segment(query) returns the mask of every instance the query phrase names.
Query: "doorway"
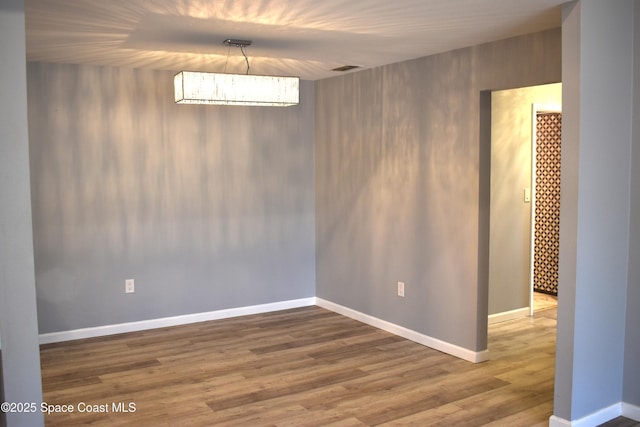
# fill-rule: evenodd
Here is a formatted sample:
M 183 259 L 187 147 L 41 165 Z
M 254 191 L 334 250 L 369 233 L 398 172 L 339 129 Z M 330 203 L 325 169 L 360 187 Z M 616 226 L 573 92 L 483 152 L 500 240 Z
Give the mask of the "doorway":
M 537 166 L 535 150 L 538 145 L 540 149 L 559 148 L 560 128 L 556 129 L 557 145 L 552 147 L 540 138 L 546 138 L 545 132 L 551 135 L 548 124 L 542 124 L 541 137 L 537 137 L 538 113 L 558 115 L 561 109 L 561 83 L 491 92 L 491 138 L 489 222 L 488 306 L 489 324 L 533 315 L 536 304 L 534 300 L 533 285 L 541 277 L 541 268 L 547 268 L 555 258 L 555 281 L 557 294 L 557 252 L 540 250 L 546 245 L 553 249 L 557 248 L 558 239 L 552 240 L 547 229 L 539 229 L 537 237 L 539 244 L 535 246 L 536 216 L 545 220 L 549 215 L 547 209 L 536 208 L 536 204 L 547 203 L 546 195 L 552 193 L 539 186 L 550 182 L 558 185 L 557 209 L 559 213 L 559 156 L 551 156 L 547 153 L 541 153 L 540 157 L 544 164 L 558 167 L 552 171 L 558 176 L 547 177 L 548 170 Z M 536 198 L 536 183 L 541 190 Z M 559 220 L 550 226 L 559 228 Z M 535 281 L 533 272 L 537 272 Z M 534 259 L 537 251 L 539 257 Z

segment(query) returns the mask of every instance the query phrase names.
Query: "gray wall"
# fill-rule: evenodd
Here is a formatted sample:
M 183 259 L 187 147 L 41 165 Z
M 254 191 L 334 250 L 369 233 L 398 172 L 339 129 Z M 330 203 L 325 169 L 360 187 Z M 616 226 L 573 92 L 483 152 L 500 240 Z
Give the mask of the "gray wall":
M 611 2 L 587 0 L 566 5 L 563 10 L 563 136 L 559 298 L 555 403 L 554 414 L 566 420 L 575 420 L 622 401 L 624 370 L 631 371 L 638 368 L 638 359 L 628 360 L 624 368 L 625 340 L 625 311 L 628 306 L 637 310 L 637 294 L 628 291 L 630 243 L 630 222 L 632 100 L 633 86 L 633 0 Z M 629 333 L 637 335 L 637 323 Z M 636 403 L 638 396 L 630 396 Z M 627 297 L 636 298 L 627 302 Z
M 557 110 L 561 109 L 561 83 L 498 91 L 492 93 L 491 135 L 491 187 L 490 210 L 489 310 L 489 315 L 529 307 L 530 303 L 531 243 L 531 202 L 524 202 L 524 188 L 532 188 L 532 104 L 536 104 Z
M 6 400 L 4 397 L 4 387 L 2 375 L 2 354 L 0 350 L 0 402 L 5 402 Z M 6 425 L 6 416 L 4 412 L 0 411 L 0 426 L 5 427 Z
M 34 241 L 37 294 L 40 333 L 60 331 L 312 297 L 315 291 L 315 267 L 313 143 L 314 107 L 312 82 L 302 82 L 300 106 L 282 108 L 176 105 L 173 101 L 173 74 L 168 72 L 71 65 L 28 63 L 28 83 Z M 124 294 L 124 281 L 130 278 L 135 279 L 136 293 Z
M 362 312 L 474 351 L 486 350 L 487 307 L 487 267 L 478 263 L 488 251 L 488 241 L 481 236 L 489 227 L 480 210 L 489 200 L 479 200 L 479 187 L 488 171 L 480 171 L 480 94 L 481 90 L 513 88 L 560 81 L 560 30 L 553 30 L 359 72 L 316 82 L 316 174 L 317 296 Z M 405 299 L 396 295 L 396 281 L 405 281 Z
M 0 1 L 0 50 L 2 57 L 0 64 L 0 334 L 2 347 L 1 380 L 3 398 L 10 402 L 40 402 L 42 398 L 37 330 L 36 305 L 29 182 L 29 168 L 25 50 L 24 1 L 20 0 Z M 6 413 L 6 421 L 9 426 L 32 426 L 43 425 L 43 417 L 40 412 L 30 413 Z
M 637 325 L 640 325 L 640 287 L 640 253 L 640 43 L 634 41 L 634 72 L 633 127 L 631 193 L 630 229 L 629 238 L 629 273 L 626 314 L 624 385 L 623 401 L 640 407 L 640 329 Z M 635 41 L 640 40 L 640 0 L 634 0 L 634 21 Z

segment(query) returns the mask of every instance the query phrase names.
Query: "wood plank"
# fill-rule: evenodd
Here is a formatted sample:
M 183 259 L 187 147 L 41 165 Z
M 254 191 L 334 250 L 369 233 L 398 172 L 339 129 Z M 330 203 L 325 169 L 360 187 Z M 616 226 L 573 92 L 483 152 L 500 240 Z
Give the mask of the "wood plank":
M 428 348 L 318 307 L 304 307 L 277 312 L 41 346 L 41 361 L 45 402 L 61 404 L 135 402 L 136 412 L 52 414 L 45 417 L 46 426 L 106 425 L 172 426 L 176 425 L 275 426 L 454 425 L 495 425 L 526 426 L 547 425 L 553 403 L 553 373 L 555 365 L 555 308 L 547 309 L 539 316 L 490 325 L 489 349 L 492 360 L 479 364 L 473 364 Z

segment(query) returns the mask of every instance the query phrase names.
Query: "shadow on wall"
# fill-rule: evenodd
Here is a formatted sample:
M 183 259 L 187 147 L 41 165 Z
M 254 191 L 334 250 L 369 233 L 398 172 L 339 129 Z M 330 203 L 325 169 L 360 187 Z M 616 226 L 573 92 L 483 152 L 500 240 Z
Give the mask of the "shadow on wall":
M 445 341 L 474 348 L 476 331 L 464 326 L 473 323 L 475 295 L 466 288 L 476 281 L 475 263 L 461 261 L 472 260 L 477 256 L 475 218 L 477 214 L 477 147 L 473 145 L 476 126 L 461 118 L 470 117 L 473 109 L 469 102 L 471 90 L 469 57 L 457 52 L 438 57 L 430 57 L 316 82 L 317 105 L 316 115 L 317 269 L 317 296 Z M 406 299 L 397 298 L 396 284 L 399 280 L 406 283 Z M 460 322 L 442 322 L 444 318 L 460 318 Z M 439 79 L 425 79 L 420 76 L 438 75 Z M 420 84 L 406 84 L 418 78 Z
M 477 351 L 486 350 L 488 261 L 481 251 L 488 247 L 488 209 L 486 205 L 488 176 L 482 168 L 490 165 L 485 152 L 478 145 L 480 93 L 485 89 L 541 83 L 560 79 L 560 30 L 553 30 L 440 54 L 332 78 L 316 81 L 316 168 L 317 296 L 440 340 Z M 397 281 L 405 282 L 406 298 L 397 297 Z
M 313 175 L 313 86 L 302 87 L 303 105 L 287 108 L 235 107 L 176 105 L 172 99 L 172 73 L 100 67 L 30 63 L 28 69 L 30 141 L 35 258 L 40 333 L 45 333 L 304 298 L 314 296 L 315 258 Z M 132 278 L 136 280 L 136 294 L 124 294 L 124 280 Z

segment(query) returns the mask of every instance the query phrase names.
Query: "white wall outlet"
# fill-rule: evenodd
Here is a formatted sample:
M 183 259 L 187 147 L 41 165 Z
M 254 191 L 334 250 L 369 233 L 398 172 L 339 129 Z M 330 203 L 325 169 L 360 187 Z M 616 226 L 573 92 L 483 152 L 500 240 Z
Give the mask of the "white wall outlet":
M 405 285 L 405 283 L 404 282 L 398 281 L 397 284 L 397 292 L 398 296 L 403 297 L 404 297 Z
M 126 280 L 125 281 L 125 293 L 133 293 L 135 292 L 135 288 L 134 279 L 128 279 Z
M 531 188 L 529 187 L 525 188 L 524 189 L 524 202 L 526 203 L 530 203 L 531 201 Z

